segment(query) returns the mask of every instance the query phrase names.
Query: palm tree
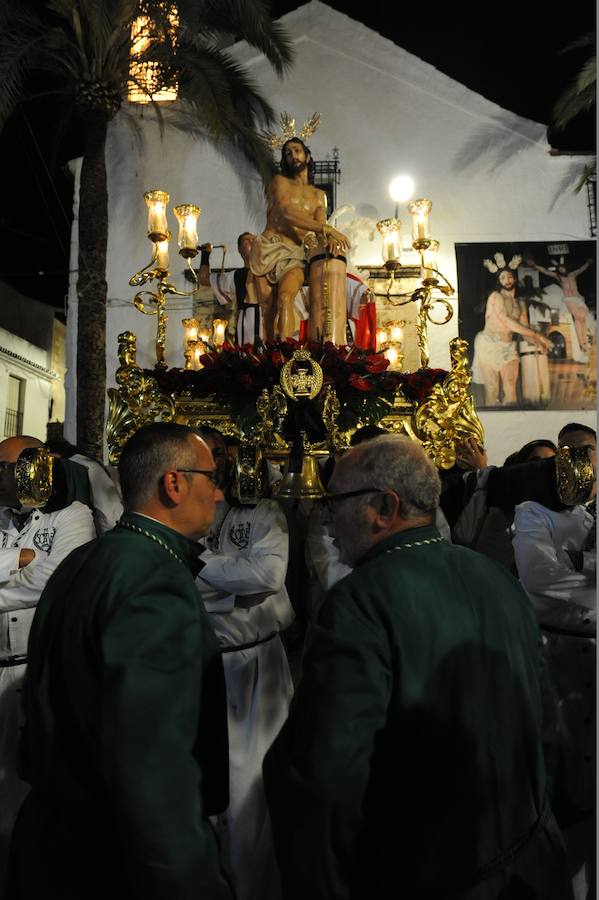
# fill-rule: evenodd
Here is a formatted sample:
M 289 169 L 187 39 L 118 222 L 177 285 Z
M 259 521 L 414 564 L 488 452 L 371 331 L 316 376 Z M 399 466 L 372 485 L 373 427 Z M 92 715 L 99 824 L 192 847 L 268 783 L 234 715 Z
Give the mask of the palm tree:
M 593 32 L 585 34 L 562 49 L 560 53 L 566 53 L 583 48 L 590 48 L 588 56 L 573 80 L 561 93 L 554 104 L 552 125 L 556 131 L 563 131 L 579 114 L 591 112 L 596 104 L 596 65 L 595 36 Z M 578 171 L 575 192 L 579 192 L 588 181 L 596 178 L 596 157 L 589 165 L 583 167 L 582 172 Z
M 108 125 L 122 107 L 131 85 L 145 89 L 131 64 L 132 26 L 141 14 L 149 24 L 145 49 L 136 58 L 138 63 L 153 63 L 155 88 L 177 86 L 179 98 L 168 118 L 173 124 L 216 143 L 237 147 L 266 180 L 273 163 L 257 132 L 273 119 L 273 110 L 245 71 L 222 47 L 233 38 L 245 40 L 265 55 L 279 75 L 291 65 L 291 43 L 282 28 L 271 20 L 268 0 L 176 0 L 124 0 L 0 0 L 0 130 L 20 103 L 37 96 L 52 95 L 63 102 L 77 115 L 84 141 L 80 186 L 79 221 L 77 379 L 77 441 L 82 453 L 101 459 L 105 400 L 106 264 L 108 225 L 108 204 L 105 148 Z M 162 124 L 165 116 L 157 103 L 151 103 Z

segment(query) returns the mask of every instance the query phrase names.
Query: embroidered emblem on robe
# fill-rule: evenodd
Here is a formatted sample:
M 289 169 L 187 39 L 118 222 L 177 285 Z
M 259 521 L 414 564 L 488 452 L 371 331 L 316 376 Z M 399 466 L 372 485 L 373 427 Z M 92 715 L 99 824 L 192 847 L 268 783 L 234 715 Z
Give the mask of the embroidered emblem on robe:
M 241 523 L 230 528 L 229 537 L 234 545 L 241 549 L 247 548 L 249 544 L 250 527 L 250 523 L 246 521 L 245 525 Z
M 55 528 L 47 528 L 43 529 L 40 529 L 35 532 L 33 539 L 34 546 L 38 549 L 47 553 L 51 548 L 55 534 Z

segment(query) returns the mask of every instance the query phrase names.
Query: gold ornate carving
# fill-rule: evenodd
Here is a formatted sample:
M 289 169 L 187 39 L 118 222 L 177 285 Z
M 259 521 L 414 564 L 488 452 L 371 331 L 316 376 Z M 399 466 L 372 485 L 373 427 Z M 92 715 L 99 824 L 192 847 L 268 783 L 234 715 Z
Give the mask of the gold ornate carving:
M 259 424 L 255 430 L 254 437 L 267 450 L 288 451 L 288 445 L 283 435 L 284 420 L 287 414 L 287 401 L 283 392 L 277 384 L 273 389 L 271 395 L 265 387 L 255 404 L 260 420 Z
M 117 464 L 122 448 L 129 437 L 142 426 L 157 420 L 174 421 L 176 412 L 174 398 L 162 393 L 156 380 L 151 376 L 146 375 L 136 364 L 136 337 L 130 332 L 124 332 L 119 337 L 119 360 L 122 364 L 115 374 L 119 390 L 109 389 L 109 416 L 107 426 L 107 436 L 109 451 L 109 460 L 112 465 Z
M 17 497 L 24 508 L 43 508 L 47 503 L 52 493 L 53 477 L 53 458 L 45 447 L 39 448 L 26 448 L 20 454 L 15 465 L 14 471 Z
M 236 483 L 236 490 L 239 501 L 243 504 L 255 504 L 264 494 L 265 487 L 263 475 L 263 456 L 261 448 L 258 444 L 242 442 L 239 447 L 235 469 Z
M 317 397 L 323 385 L 323 375 L 322 368 L 311 356 L 308 350 L 295 350 L 292 357 L 282 368 L 280 378 L 281 387 L 286 395 L 292 400 L 305 399 L 313 399 Z
M 238 424 L 233 418 L 228 406 L 218 401 L 212 396 L 197 400 L 184 393 L 175 398 L 175 421 L 181 424 L 186 424 L 192 427 L 208 427 L 215 428 L 224 435 L 242 439 L 243 434 Z
M 442 383 L 435 385 L 426 400 L 416 408 L 413 419 L 413 432 L 441 469 L 449 469 L 456 463 L 456 445 L 468 437 L 474 437 L 482 448 L 484 441 L 484 433 L 482 425 L 476 413 L 472 397 L 469 392 L 471 377 L 467 356 L 468 342 L 455 337 L 450 343 L 452 366 L 451 370 Z
M 346 448 L 349 446 L 349 433 L 340 430 L 338 423 L 340 411 L 340 405 L 335 388 L 331 385 L 327 385 L 324 402 L 322 418 L 327 432 L 327 443 L 329 450 L 333 453 Z
M 592 464 L 585 448 L 571 448 L 567 447 L 559 447 L 556 456 L 556 476 L 558 497 L 565 506 L 572 507 L 578 504 L 586 502 L 590 496 L 595 478 Z
M 116 388 L 109 388 L 108 393 L 108 415 L 106 427 L 107 442 L 109 449 L 109 461 L 111 465 L 116 465 L 120 456 L 121 449 L 129 438 L 138 430 L 137 420 Z

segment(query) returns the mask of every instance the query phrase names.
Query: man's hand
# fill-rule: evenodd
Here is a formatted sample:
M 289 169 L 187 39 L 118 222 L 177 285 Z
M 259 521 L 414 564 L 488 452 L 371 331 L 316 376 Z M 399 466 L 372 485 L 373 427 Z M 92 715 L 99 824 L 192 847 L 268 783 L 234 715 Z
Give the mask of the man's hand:
M 33 561 L 36 555 L 34 550 L 29 548 L 24 548 L 20 550 L 19 561 L 19 568 L 23 568 Z
M 460 468 L 468 470 L 476 470 L 487 466 L 488 464 L 486 451 L 480 447 L 474 437 L 470 437 L 458 444 L 456 450 L 456 462 Z
M 538 346 L 538 347 L 546 352 L 552 349 L 553 345 L 551 341 L 547 338 L 542 335 L 534 332 L 531 338 L 532 342 Z
M 334 255 L 338 255 L 341 251 L 349 249 L 351 244 L 347 236 L 342 233 L 332 226 L 325 223 L 322 229 L 323 236 L 325 239 L 328 252 Z

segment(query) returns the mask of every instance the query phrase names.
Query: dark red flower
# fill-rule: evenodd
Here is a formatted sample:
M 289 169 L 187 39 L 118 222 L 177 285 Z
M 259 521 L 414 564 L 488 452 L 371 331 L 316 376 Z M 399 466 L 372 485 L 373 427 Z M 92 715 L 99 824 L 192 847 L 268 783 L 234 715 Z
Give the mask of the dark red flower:
M 389 360 L 381 355 L 377 354 L 368 357 L 365 361 L 365 368 L 370 373 L 379 373 L 385 371 L 389 365 Z
M 361 376 L 354 373 L 349 376 L 348 380 L 348 384 L 352 387 L 360 391 L 369 392 L 374 390 L 374 385 L 365 378 Z

